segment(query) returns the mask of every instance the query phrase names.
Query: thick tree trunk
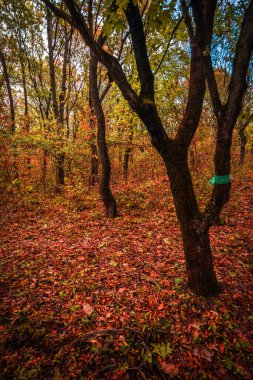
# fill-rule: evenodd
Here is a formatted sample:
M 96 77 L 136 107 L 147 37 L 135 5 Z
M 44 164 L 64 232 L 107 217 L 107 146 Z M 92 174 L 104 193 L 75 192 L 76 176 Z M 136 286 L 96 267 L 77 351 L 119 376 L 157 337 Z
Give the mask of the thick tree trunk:
M 172 192 L 176 209 L 177 217 L 180 223 L 181 228 L 188 280 L 189 287 L 195 294 L 203 296 L 211 296 L 219 293 L 221 288 L 217 280 L 214 270 L 209 238 L 208 233 L 208 228 L 203 228 L 202 223 L 202 216 L 199 210 L 187 161 L 187 150 L 178 144 L 175 144 L 173 148 L 170 156 L 163 156 L 170 180 L 170 185 Z
M 106 139 L 106 130 L 104 113 L 102 107 L 99 95 L 97 83 L 97 70 L 98 60 L 96 56 L 91 51 L 90 64 L 89 83 L 90 89 L 91 101 L 94 112 L 96 116 L 97 122 L 97 140 L 99 160 L 101 165 L 101 173 L 99 181 L 99 189 L 100 195 L 105 207 L 106 211 L 106 215 L 113 218 L 117 216 L 117 207 L 116 202 L 114 198 L 110 189 L 110 180 L 111 168 L 110 161 L 107 148 Z
M 199 233 L 191 231 L 182 231 L 183 243 L 186 262 L 186 267 L 188 278 L 188 286 L 195 294 L 205 296 L 212 296 L 217 294 L 221 291 L 221 287 L 218 282 L 214 270 L 213 262 L 208 233 L 209 232 Z

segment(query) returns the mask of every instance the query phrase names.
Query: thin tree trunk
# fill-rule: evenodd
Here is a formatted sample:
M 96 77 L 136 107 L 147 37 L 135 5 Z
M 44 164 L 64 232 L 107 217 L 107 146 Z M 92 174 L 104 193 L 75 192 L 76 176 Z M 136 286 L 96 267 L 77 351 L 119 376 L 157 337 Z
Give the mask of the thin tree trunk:
M 96 137 L 95 128 L 96 128 L 95 124 L 95 120 L 96 116 L 95 117 L 93 106 L 92 108 L 91 93 L 91 86 L 89 86 L 89 95 L 90 115 L 89 119 L 90 137 L 90 163 L 89 184 L 89 190 L 91 189 L 90 188 L 95 186 L 98 182 L 98 155 L 97 146 L 95 142 Z M 90 71 L 92 70 L 91 65 L 91 57 L 90 60 Z
M 240 121 L 238 124 L 238 131 L 240 142 L 240 152 L 239 165 L 242 167 L 244 163 L 245 158 L 245 154 L 247 139 L 245 132 L 245 129 L 248 124 L 249 123 L 242 124 Z
M 57 133 L 59 137 L 60 143 L 59 152 L 57 153 L 56 160 L 56 192 L 60 194 L 62 192 L 62 188 L 65 182 L 65 173 L 64 169 L 65 155 L 62 151 L 63 140 L 64 116 L 65 100 L 67 88 L 66 89 L 67 73 L 67 67 L 69 55 L 69 43 L 70 39 L 67 34 L 67 27 L 65 22 L 64 31 L 64 48 L 63 61 L 62 72 L 61 89 L 58 103 L 57 96 L 57 89 L 55 72 L 53 52 L 52 22 L 52 16 L 51 11 L 47 7 L 47 30 L 48 38 L 49 60 L 50 75 L 51 89 L 53 104 L 54 115 L 56 122 Z
M 105 207 L 106 211 L 106 215 L 113 218 L 117 216 L 117 207 L 116 202 L 114 198 L 110 189 L 110 180 L 111 168 L 110 161 L 107 148 L 106 139 L 106 130 L 105 119 L 104 114 L 99 95 L 97 83 L 97 70 L 98 60 L 96 56 L 91 51 L 90 61 L 90 65 L 89 82 L 92 106 L 97 120 L 97 140 L 98 148 L 99 160 L 101 164 L 101 173 L 99 181 L 99 189 L 100 195 Z
M 47 10 L 47 30 L 48 44 L 49 64 L 49 68 L 51 92 L 53 105 L 53 109 L 56 122 L 58 122 L 59 116 L 59 111 L 57 97 L 57 91 L 55 73 L 54 59 L 53 52 L 53 37 L 52 32 L 53 34 L 52 25 L 52 16 L 51 12 L 48 7 Z
M 15 112 L 14 103 L 10 81 L 9 75 L 4 54 L 3 51 L 0 51 L 0 60 L 2 64 L 5 81 L 9 100 L 10 110 L 10 118 L 11 122 L 10 131 L 13 136 L 14 134 L 16 129 L 15 118 Z M 14 143 L 12 144 L 13 158 L 13 169 L 14 179 L 18 179 L 18 174 L 17 155 L 17 151 L 16 144 Z
M 28 100 L 27 91 L 26 78 L 24 62 L 23 61 L 21 56 L 21 62 L 20 60 L 21 67 L 22 79 L 24 98 L 24 129 L 26 133 L 29 133 L 30 129 L 30 127 L 28 117 Z M 31 162 L 29 150 L 28 149 L 26 163 L 29 174 L 30 173 L 31 167 Z
M 24 63 L 23 62 L 21 57 L 21 64 L 22 82 L 23 86 L 24 100 L 24 116 L 25 122 L 24 127 L 25 125 L 25 131 L 28 132 L 30 128 L 28 118 L 28 101 L 27 90 L 26 79 Z
M 130 124 L 130 128 L 129 135 L 128 145 L 125 149 L 123 163 L 123 176 L 125 181 L 127 182 L 128 178 L 128 174 L 129 164 L 130 154 L 132 149 L 131 145 L 133 140 L 133 124 L 131 120 Z
M 53 50 L 54 52 L 53 43 L 53 37 L 52 16 L 51 11 L 47 7 L 47 30 L 48 44 L 49 60 L 50 82 L 51 92 L 53 105 L 53 109 L 57 132 L 59 135 L 59 119 L 60 115 L 57 97 L 57 92 L 54 61 Z M 62 190 L 61 188 L 64 183 L 64 171 L 63 166 L 61 166 L 62 162 L 63 162 L 61 153 L 56 153 L 56 176 L 55 181 L 56 179 L 55 191 L 60 194 Z
M 43 152 L 42 172 L 42 175 L 41 180 L 44 193 L 46 189 L 46 182 L 47 166 L 47 152 L 45 149 Z
M 9 100 L 10 110 L 11 127 L 10 129 L 12 134 L 16 133 L 15 132 L 16 127 L 15 122 L 15 112 L 14 103 L 10 81 L 9 75 L 7 67 L 4 53 L 1 50 L 0 53 L 0 59 L 2 64 L 4 75 L 7 91 Z

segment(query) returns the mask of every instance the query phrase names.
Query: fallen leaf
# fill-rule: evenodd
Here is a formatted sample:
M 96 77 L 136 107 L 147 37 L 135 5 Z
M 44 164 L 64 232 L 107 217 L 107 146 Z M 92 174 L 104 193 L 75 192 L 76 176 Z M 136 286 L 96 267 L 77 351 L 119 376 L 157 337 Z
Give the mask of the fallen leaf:
M 178 372 L 178 366 L 171 363 L 167 363 L 166 361 L 162 360 L 160 360 L 160 368 L 163 372 L 167 374 L 172 378 L 176 376 L 177 376 Z
M 87 303 L 84 303 L 83 306 L 83 310 L 86 316 L 89 316 L 93 313 L 94 309 L 92 306 Z

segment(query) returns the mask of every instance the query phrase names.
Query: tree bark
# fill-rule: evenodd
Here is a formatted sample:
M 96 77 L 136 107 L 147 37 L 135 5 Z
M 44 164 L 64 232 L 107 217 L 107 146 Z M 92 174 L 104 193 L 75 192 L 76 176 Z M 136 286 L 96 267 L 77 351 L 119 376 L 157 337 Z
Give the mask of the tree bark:
M 202 216 L 200 212 L 194 190 L 191 176 L 188 165 L 187 154 L 187 149 L 179 144 L 175 143 L 169 156 L 164 158 L 165 163 L 170 181 L 171 188 L 182 235 L 187 274 L 189 288 L 196 294 L 204 296 L 209 296 L 217 294 L 221 288 L 217 280 L 214 270 L 210 245 L 208 234 L 208 229 L 203 229 L 202 224 Z
M 90 163 L 89 184 L 89 190 L 91 189 L 90 188 L 95 186 L 98 182 L 98 153 L 97 146 L 95 142 L 96 137 L 96 133 L 95 128 L 96 130 L 95 120 L 96 116 L 92 104 L 92 100 L 91 87 L 89 84 L 89 97 L 90 115 L 89 119 L 90 137 Z M 91 63 L 91 59 L 90 57 L 89 72 L 93 71 L 92 70 Z
M 24 64 L 21 57 L 21 65 L 22 81 L 24 97 L 24 116 L 25 120 L 24 127 L 26 128 L 24 128 L 26 132 L 29 132 L 29 128 L 28 113 L 28 98 L 27 93 L 26 76 Z
M 61 152 L 62 146 L 62 136 L 64 124 L 64 112 L 66 89 L 67 70 L 68 50 L 68 44 L 69 42 L 67 36 L 66 27 L 65 25 L 64 34 L 65 40 L 62 73 L 61 89 L 59 97 L 59 103 L 57 96 L 57 88 L 55 71 L 54 58 L 53 36 L 52 23 L 52 16 L 51 12 L 49 8 L 47 8 L 47 30 L 48 42 L 49 60 L 50 78 L 51 90 L 53 106 L 54 118 L 55 118 L 57 134 L 58 134 L 60 142 L 59 151 L 56 155 L 56 184 L 55 189 L 56 193 L 61 194 L 63 186 L 65 182 L 65 175 L 64 166 L 65 156 L 63 152 Z
M 0 51 L 0 59 L 2 64 L 5 81 L 8 95 L 10 108 L 10 112 L 11 128 L 10 127 L 11 134 L 14 134 L 15 132 L 16 127 L 15 122 L 15 112 L 14 103 L 11 86 L 10 83 L 9 73 L 8 71 L 4 53 L 2 52 L 4 51 Z
M 245 129 L 243 124 L 239 123 L 238 126 L 238 131 L 240 142 L 240 152 L 239 165 L 242 167 L 244 163 L 245 157 L 245 153 L 247 140 L 245 132 Z
M 106 139 L 106 130 L 105 119 L 104 114 L 99 95 L 98 87 L 97 82 L 97 70 L 98 60 L 94 53 L 91 51 L 90 60 L 90 66 L 89 81 L 91 100 L 92 108 L 93 108 L 92 112 L 94 112 L 96 116 L 97 122 L 97 139 L 99 160 L 101 164 L 101 173 L 99 181 L 99 189 L 100 195 L 105 207 L 107 216 L 113 218 L 117 216 L 117 207 L 116 202 L 114 198 L 110 189 L 110 180 L 111 168 L 110 161 L 107 148 Z
M 10 131 L 11 135 L 14 135 L 16 130 L 15 117 L 15 112 L 14 103 L 10 81 L 9 74 L 7 67 L 5 56 L 3 51 L 0 50 L 0 59 L 3 69 L 4 77 L 6 85 L 9 100 L 10 110 L 10 121 L 11 119 Z M 13 173 L 14 179 L 18 179 L 18 174 L 17 153 L 17 148 L 15 143 L 12 144 L 13 158 Z
M 195 232 L 191 231 L 182 231 L 183 243 L 184 250 L 185 254 L 186 264 L 186 269 L 188 277 L 188 286 L 195 294 L 205 296 L 212 296 L 217 294 L 221 291 L 221 287 L 217 280 L 214 269 L 211 249 L 210 246 L 209 236 L 208 232 L 200 233 Z
M 133 139 L 133 124 L 131 120 L 130 125 L 130 127 L 128 143 L 127 147 L 125 149 L 123 161 L 123 176 L 125 181 L 127 182 L 128 178 L 129 161 L 132 148 L 131 146 Z

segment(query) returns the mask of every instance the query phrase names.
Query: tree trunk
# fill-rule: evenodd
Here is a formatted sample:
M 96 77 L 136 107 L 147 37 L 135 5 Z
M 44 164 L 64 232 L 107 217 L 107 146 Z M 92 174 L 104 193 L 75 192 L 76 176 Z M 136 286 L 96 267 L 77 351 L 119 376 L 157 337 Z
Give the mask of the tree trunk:
M 99 95 L 97 83 L 97 70 L 98 60 L 96 56 L 91 51 L 90 61 L 90 65 L 89 82 L 92 106 L 97 120 L 97 139 L 99 160 L 101 164 L 101 173 L 99 181 L 99 189 L 100 195 L 105 207 L 106 211 L 106 215 L 113 218 L 117 216 L 117 207 L 116 202 L 114 198 L 110 189 L 110 180 L 111 168 L 110 161 L 108 153 L 105 134 L 106 134 L 105 118 Z
M 52 20 L 52 16 L 51 11 L 47 7 L 47 30 L 48 44 L 49 60 L 50 78 L 51 90 L 53 105 L 54 118 L 55 118 L 57 133 L 59 137 L 60 141 L 59 151 L 56 155 L 56 175 L 55 179 L 56 183 L 55 189 L 56 193 L 61 194 L 63 186 L 65 182 L 65 175 L 64 168 L 65 154 L 61 151 L 62 145 L 62 131 L 64 123 L 64 111 L 66 88 L 66 80 L 67 76 L 66 72 L 67 68 L 68 52 L 68 45 L 69 41 L 67 37 L 66 24 L 64 35 L 65 39 L 64 52 L 62 72 L 61 91 L 59 97 L 59 103 L 57 97 L 57 88 L 55 70 L 53 52 L 54 54 L 53 39 Z
M 128 178 L 128 172 L 129 164 L 130 154 L 132 149 L 131 146 L 133 139 L 133 126 L 132 121 L 130 125 L 129 138 L 128 145 L 125 149 L 123 163 L 123 176 L 125 181 L 127 182 Z
M 240 123 L 238 123 L 238 131 L 240 142 L 240 152 L 239 165 L 242 167 L 244 163 L 245 157 L 245 152 L 247 139 L 246 137 L 244 125 Z M 246 125 L 245 126 L 246 128 Z
M 183 244 L 185 257 L 186 261 L 186 269 L 188 277 L 188 286 L 195 294 L 204 296 L 206 297 L 215 295 L 219 293 L 221 289 L 221 287 L 218 282 L 214 270 L 212 256 L 209 239 L 208 232 L 200 233 L 195 232 L 182 231 Z
M 28 102 L 27 89 L 26 80 L 26 76 L 24 64 L 21 57 L 21 63 L 22 81 L 23 86 L 24 100 L 24 117 L 25 121 L 24 126 L 24 130 L 27 132 L 29 132 L 30 126 L 29 127 L 28 114 Z
M 9 74 L 6 63 L 5 56 L 3 52 L 4 51 L 0 51 L 0 60 L 2 64 L 5 81 L 9 100 L 10 110 L 10 117 L 11 123 L 10 132 L 13 136 L 14 134 L 16 129 L 15 120 L 15 112 L 14 103 L 10 81 Z M 13 158 L 13 171 L 14 179 L 18 179 L 18 175 L 17 154 L 17 148 L 15 143 L 12 144 Z
M 91 90 L 91 86 L 89 86 L 89 97 L 90 115 L 89 119 L 90 135 L 90 163 L 89 184 L 89 190 L 91 189 L 90 188 L 95 186 L 98 182 L 98 155 L 97 146 L 95 142 L 95 136 L 96 138 L 95 129 L 96 129 L 95 120 L 96 117 L 92 106 L 92 102 L 91 97 L 92 97 Z M 91 59 L 90 60 L 90 65 L 91 65 Z M 90 67 L 90 70 L 92 70 L 91 66 Z
M 90 164 L 89 183 L 89 191 L 90 189 L 90 188 L 95 186 L 97 184 L 98 180 L 98 155 L 97 148 L 96 144 L 92 143 L 90 145 Z M 92 138 L 93 140 L 93 136 L 92 134 Z
M 4 53 L 1 50 L 0 53 L 0 60 L 2 64 L 5 81 L 8 95 L 9 100 L 10 110 L 11 127 L 10 129 L 12 134 L 16 133 L 15 132 L 16 127 L 15 124 L 15 114 L 14 103 L 10 81 L 9 75 L 7 67 Z
M 21 66 L 22 79 L 24 98 L 24 131 L 28 133 L 29 133 L 30 129 L 30 127 L 28 117 L 28 98 L 27 93 L 26 76 L 24 63 L 22 57 L 21 58 L 20 62 Z M 28 149 L 28 155 L 26 161 L 26 165 L 30 176 L 31 167 L 31 164 L 30 153 Z
M 202 217 L 198 206 L 188 165 L 187 158 L 187 149 L 182 147 L 178 144 L 175 144 L 169 157 L 163 157 L 170 180 L 170 184 L 175 204 L 177 217 L 179 221 L 181 230 L 188 278 L 188 283 L 189 287 L 195 294 L 203 296 L 210 296 L 219 293 L 221 288 L 217 280 L 214 270 L 208 232 L 208 228 L 203 228 L 202 223 Z
M 43 189 L 44 193 L 46 189 L 46 182 L 47 166 L 47 152 L 45 149 L 43 152 L 42 172 L 41 180 Z
M 56 178 L 56 192 L 60 194 L 62 191 L 62 186 L 64 185 L 65 181 L 65 174 L 64 167 L 65 157 L 64 153 L 60 153 L 57 155 Z

